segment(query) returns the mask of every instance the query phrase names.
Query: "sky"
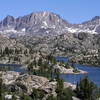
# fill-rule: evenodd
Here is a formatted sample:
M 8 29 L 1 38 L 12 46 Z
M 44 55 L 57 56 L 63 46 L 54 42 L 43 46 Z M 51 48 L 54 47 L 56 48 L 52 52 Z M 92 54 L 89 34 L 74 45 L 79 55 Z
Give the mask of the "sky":
M 2 20 L 5 16 L 10 15 L 15 16 L 13 17 L 23 16 L 29 14 L 33 12 L 42 11 L 48 11 L 53 12 L 60 15 L 61 17 L 71 23 L 79 23 L 89 20 L 95 16 L 100 16 L 100 0 L 0 0 L 0 20 Z

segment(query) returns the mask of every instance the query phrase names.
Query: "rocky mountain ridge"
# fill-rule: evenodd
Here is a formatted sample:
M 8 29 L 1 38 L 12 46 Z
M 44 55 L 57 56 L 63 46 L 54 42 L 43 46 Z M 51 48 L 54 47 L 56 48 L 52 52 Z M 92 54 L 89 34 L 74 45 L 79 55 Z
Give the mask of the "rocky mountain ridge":
M 33 12 L 33 13 L 26 15 L 22 17 L 15 18 L 12 16 L 8 16 L 1 21 L 0 24 L 0 33 L 3 34 L 10 36 L 22 35 L 29 34 L 29 33 L 32 34 L 53 34 L 53 35 L 57 34 L 68 33 L 66 32 L 73 33 L 86 32 L 92 34 L 96 34 L 100 33 L 100 17 L 98 16 L 97 16 L 92 19 L 81 24 L 71 24 L 65 20 L 64 20 L 58 15 L 54 13 L 50 12 Z
M 64 31 L 65 27 L 70 25 L 68 24 L 70 23 L 68 23 L 64 20 L 60 18 L 60 16 L 53 13 L 47 12 L 35 12 L 37 13 L 32 13 L 28 15 L 22 17 L 16 18 L 15 18 L 12 16 L 7 16 L 4 20 L 0 22 L 0 32 L 3 33 L 21 33 L 19 34 L 29 33 L 34 34 L 35 32 L 35 34 L 39 33 L 37 34 L 46 33 L 62 33 L 60 32 Z
M 92 20 L 85 22 L 81 24 L 71 24 L 68 22 L 62 19 L 60 16 L 50 12 L 36 12 L 32 13 L 23 17 L 15 18 L 12 16 L 7 16 L 4 20 L 0 22 L 0 30 L 1 36 L 4 35 L 5 37 L 1 37 L 0 44 L 1 48 L 6 47 L 12 45 L 13 48 L 15 44 L 13 42 L 9 42 L 9 41 L 14 41 L 18 43 L 19 44 L 23 45 L 27 48 L 31 50 L 33 50 L 33 52 L 38 51 L 47 54 L 52 53 L 56 55 L 54 56 L 65 56 L 70 54 L 68 53 L 81 53 L 84 51 L 86 52 L 94 50 L 97 52 L 100 46 L 100 40 L 99 29 L 100 23 L 99 25 L 100 17 L 98 16 L 94 17 Z M 18 36 L 17 38 L 11 40 L 11 38 L 10 37 L 15 37 Z M 6 39 L 4 42 L 4 40 L 2 39 L 5 39 L 6 36 Z M 7 42 L 5 42 L 7 40 L 10 40 Z M 7 36 L 11 36 L 9 37 Z M 8 38 L 10 39 L 7 39 Z

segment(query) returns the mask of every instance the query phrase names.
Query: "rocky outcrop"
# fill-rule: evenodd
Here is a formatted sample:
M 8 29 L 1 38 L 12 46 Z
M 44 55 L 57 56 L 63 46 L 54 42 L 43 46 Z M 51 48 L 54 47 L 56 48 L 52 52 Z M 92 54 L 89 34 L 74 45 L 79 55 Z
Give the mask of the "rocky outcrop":
M 24 74 L 20 75 L 20 73 L 11 71 L 6 71 L 8 72 L 3 72 L 2 74 L 3 84 L 5 84 L 7 89 L 8 88 L 10 89 L 8 90 L 14 91 L 14 88 L 16 92 L 16 90 L 25 91 L 30 94 L 31 93 L 33 88 L 40 89 L 44 90 L 46 93 L 50 93 L 55 92 L 56 82 L 48 82 L 50 81 L 46 78 L 39 76 Z
M 89 29 L 87 30 L 93 31 L 99 33 L 100 33 L 100 16 L 96 16 L 91 19 L 91 20 L 83 22 L 82 24 L 79 24 L 79 28 L 83 28 L 84 30 Z
M 18 84 L 22 84 L 27 88 L 27 92 L 30 93 L 32 92 L 32 88 L 41 89 L 48 93 L 50 93 L 54 91 L 53 89 L 55 88 L 55 83 L 49 82 L 50 81 L 46 78 L 39 76 L 25 74 L 24 75 L 20 75 L 17 79 L 15 84 L 17 85 Z
M 1 28 L 8 27 L 11 26 L 9 27 L 14 27 L 16 23 L 16 19 L 12 16 L 10 16 L 8 15 L 2 22 L 1 20 L 0 27 Z
M 78 74 L 82 73 L 83 74 L 88 72 L 81 70 L 77 69 L 77 72 L 74 72 L 75 69 L 70 66 L 68 69 L 64 67 L 59 65 L 58 63 L 57 65 L 53 66 L 54 69 L 58 69 L 58 71 L 62 74 Z
M 73 96 L 73 98 L 72 96 L 73 100 L 81 100 L 78 98 Z
M 20 74 L 18 72 L 8 71 L 6 72 L 2 72 L 3 85 L 4 84 L 6 85 L 13 84 L 19 76 Z
M 40 76 L 25 74 L 20 75 L 20 73 L 11 71 L 7 71 L 9 72 L 3 72 L 2 74 L 3 84 L 5 84 L 7 89 L 9 89 L 11 91 L 24 91 L 28 93 L 29 94 L 31 94 L 33 89 L 33 88 L 38 89 L 44 90 L 47 94 L 56 94 L 55 91 L 57 82 L 56 84 L 56 81 L 53 81 L 51 82 L 46 78 Z M 64 82 L 64 87 L 66 88 L 71 87 L 69 88 L 75 89 L 75 85 L 73 85 L 70 83 Z

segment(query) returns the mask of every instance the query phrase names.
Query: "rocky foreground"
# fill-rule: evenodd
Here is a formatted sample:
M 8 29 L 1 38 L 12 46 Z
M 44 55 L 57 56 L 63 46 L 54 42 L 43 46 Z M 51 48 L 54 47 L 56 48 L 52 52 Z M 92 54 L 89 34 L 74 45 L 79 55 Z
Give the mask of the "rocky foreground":
M 22 74 L 18 72 L 9 71 L 5 72 L 0 72 L 1 75 L 2 73 L 2 78 L 3 82 L 2 83 L 6 86 L 4 87 L 10 91 L 14 91 L 12 92 L 17 91 L 21 91 L 19 92 L 23 91 L 28 94 L 30 95 L 32 92 L 34 87 L 36 89 L 40 89 L 44 91 L 46 91 L 44 92 L 48 95 L 47 96 L 51 94 L 56 95 L 57 95 L 55 91 L 57 86 L 57 82 L 55 81 L 50 81 L 46 78 L 41 76 L 31 75 L 30 75 L 26 73 L 27 74 Z M 76 87 L 76 86 L 70 83 L 66 82 L 64 82 L 64 88 L 68 88 L 69 86 L 73 91 Z M 9 100 L 9 97 L 13 97 L 11 95 L 5 94 L 5 98 L 8 98 Z
M 15 88 L 15 92 L 17 88 L 18 89 L 21 89 L 19 90 L 27 89 L 25 90 L 29 95 L 32 91 L 32 88 L 41 89 L 48 93 L 50 93 L 54 94 L 55 93 L 56 83 L 57 85 L 56 81 L 51 81 L 51 82 L 46 78 L 40 76 L 25 74 L 21 74 L 17 72 L 9 71 L 7 72 L 2 72 L 3 85 L 4 83 L 7 87 L 8 86 L 9 89 L 12 89 L 12 87 Z M 64 82 L 64 86 L 65 88 L 70 87 L 73 89 L 75 89 L 76 86 L 70 83 L 66 82 Z M 24 85 L 25 88 L 23 88 Z

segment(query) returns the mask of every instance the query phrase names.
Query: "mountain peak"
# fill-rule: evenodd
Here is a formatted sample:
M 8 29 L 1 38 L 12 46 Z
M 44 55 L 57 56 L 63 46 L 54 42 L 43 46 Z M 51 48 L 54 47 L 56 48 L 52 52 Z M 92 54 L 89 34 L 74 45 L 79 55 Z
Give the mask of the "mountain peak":
M 61 19 L 60 16 L 52 12 L 44 11 L 40 11 L 42 12 L 33 12 L 30 14 L 25 16 L 29 17 L 28 16 L 35 18 L 42 19 L 43 20 L 48 19 L 53 20 L 57 18 L 57 19 Z
M 63 20 L 60 16 L 52 12 L 44 11 L 42 12 L 33 12 L 27 15 L 21 17 L 15 18 L 14 17 L 9 15 L 1 22 L 0 23 L 0 27 L 1 31 L 3 28 L 5 31 L 5 26 L 7 30 L 10 29 L 8 30 L 12 30 L 12 29 L 18 32 L 21 31 L 21 32 L 25 32 L 34 34 L 38 33 L 42 34 L 40 33 L 62 33 L 66 28 L 67 27 L 70 25 L 67 21 Z
M 43 28 L 47 29 L 45 28 L 55 28 L 53 29 L 57 28 L 58 29 L 57 27 L 62 28 L 63 27 L 64 29 L 64 26 L 67 26 L 65 25 L 70 24 L 68 23 L 64 20 L 58 15 L 54 13 L 45 11 L 43 12 L 34 12 L 30 14 L 26 15 L 22 17 L 20 17 L 16 19 L 17 21 L 16 20 L 17 24 L 16 29 L 20 29 L 25 28 L 29 31 L 30 30 L 35 30 L 36 29 L 37 31 L 37 27 L 39 29 Z
M 7 15 L 9 16 L 6 16 L 2 22 L 3 26 L 13 26 L 15 23 L 15 18 L 13 16 Z
M 81 24 L 74 25 L 69 23 L 65 20 L 64 20 L 58 15 L 52 12 L 44 11 L 40 11 L 42 12 L 33 12 L 27 15 L 21 17 L 15 18 L 12 16 L 8 15 L 4 20 L 0 22 L 0 30 L 4 30 L 7 29 L 7 32 L 14 32 L 16 33 L 21 32 L 22 34 L 27 33 L 38 34 L 45 33 L 49 33 L 53 34 L 51 33 L 59 34 L 67 32 L 69 32 L 73 33 L 83 31 L 91 33 L 100 33 L 100 24 L 98 20 L 96 19 L 100 19 L 100 16 L 96 16 L 91 20 L 88 21 Z
M 92 18 L 92 21 L 100 19 L 100 16 L 96 16 Z

